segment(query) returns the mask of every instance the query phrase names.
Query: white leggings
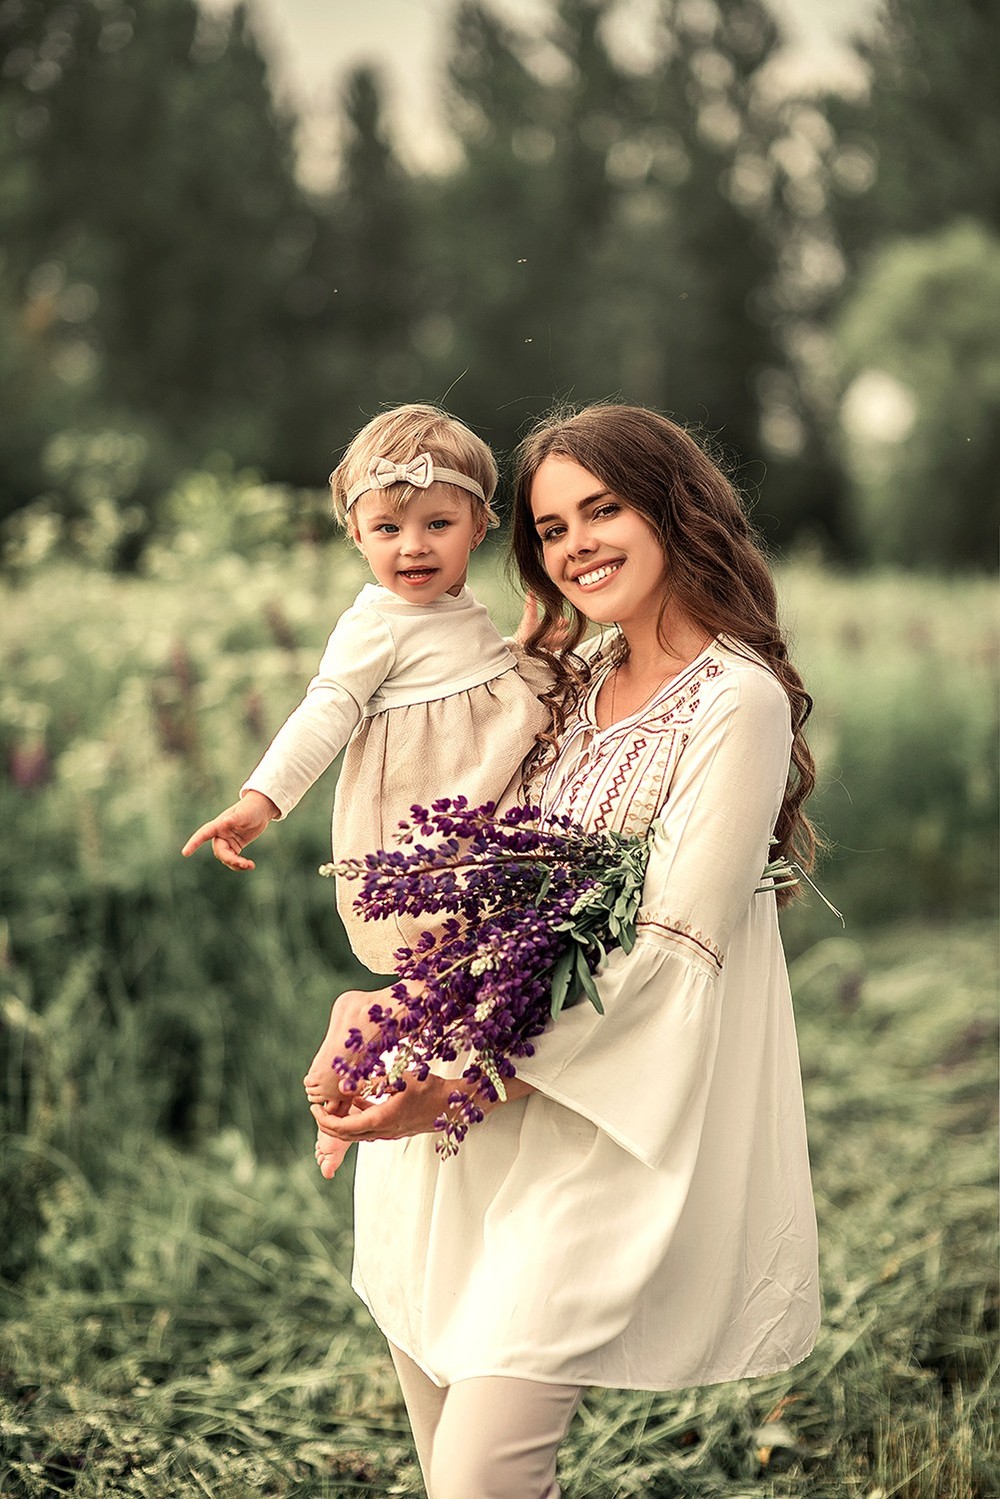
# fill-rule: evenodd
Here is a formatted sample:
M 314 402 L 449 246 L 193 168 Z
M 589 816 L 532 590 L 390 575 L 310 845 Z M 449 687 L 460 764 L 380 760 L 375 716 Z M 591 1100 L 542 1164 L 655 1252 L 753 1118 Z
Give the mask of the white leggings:
M 402 1390 L 429 1499 L 559 1499 L 560 1490 L 555 1478 L 557 1454 L 583 1393 L 582 1388 L 503 1376 L 471 1378 L 445 1387 L 436 1386 L 407 1355 L 390 1343 L 390 1350 Z

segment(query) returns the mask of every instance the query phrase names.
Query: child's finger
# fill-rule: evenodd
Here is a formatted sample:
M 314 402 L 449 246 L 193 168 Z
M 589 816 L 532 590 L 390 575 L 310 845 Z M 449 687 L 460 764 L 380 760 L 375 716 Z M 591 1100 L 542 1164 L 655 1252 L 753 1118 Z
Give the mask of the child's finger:
M 227 837 L 217 834 L 213 839 L 212 843 L 213 853 L 218 860 L 228 867 L 238 871 L 251 870 L 255 868 L 254 862 L 241 853 L 239 846 L 231 842 Z
M 217 825 L 216 820 L 202 825 L 187 841 L 181 850 L 183 857 L 189 857 L 196 850 L 215 836 Z

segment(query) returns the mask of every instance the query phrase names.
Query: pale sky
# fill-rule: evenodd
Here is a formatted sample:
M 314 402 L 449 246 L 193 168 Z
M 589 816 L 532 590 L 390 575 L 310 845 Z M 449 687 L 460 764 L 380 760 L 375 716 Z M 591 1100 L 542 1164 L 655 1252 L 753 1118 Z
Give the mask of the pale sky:
M 268 53 L 279 92 L 292 103 L 302 122 L 300 142 L 304 178 L 318 187 L 331 175 L 336 143 L 333 129 L 334 105 L 347 72 L 362 64 L 374 64 L 388 83 L 387 109 L 396 147 L 409 166 L 432 168 L 447 162 L 447 138 L 437 105 L 448 21 L 457 0 L 250 0 L 250 12 Z M 868 27 L 879 0 L 767 0 L 788 37 L 788 66 L 799 80 L 840 78 L 849 87 L 852 69 L 846 42 L 852 33 Z M 642 57 L 642 38 L 650 33 L 650 19 L 657 9 L 656 0 L 620 0 L 615 36 L 623 53 Z M 503 15 L 537 26 L 552 9 L 548 0 L 494 0 L 494 8 Z M 235 0 L 199 0 L 205 10 L 229 10 Z

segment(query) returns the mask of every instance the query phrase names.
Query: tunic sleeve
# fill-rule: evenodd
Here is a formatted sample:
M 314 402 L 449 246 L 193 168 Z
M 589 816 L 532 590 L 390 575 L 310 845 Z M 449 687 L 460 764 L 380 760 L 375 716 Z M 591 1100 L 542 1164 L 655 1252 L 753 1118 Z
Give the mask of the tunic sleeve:
M 754 900 L 773 901 L 773 894 L 754 894 L 768 857 L 769 841 L 787 782 L 791 740 L 789 706 L 781 685 L 761 668 L 735 669 L 716 697 L 704 706 L 678 762 L 666 800 L 651 828 L 651 849 L 634 947 L 630 955 L 616 948 L 595 977 L 605 1012 L 604 1016 L 585 1001 L 564 1012 L 537 1041 L 534 1056 L 518 1063 L 518 1074 L 542 1093 L 583 1115 L 643 1163 L 656 1168 L 669 1156 L 690 1159 L 697 1148 L 719 1035 L 719 991 L 729 939 Z
M 289 812 L 343 749 L 362 716 L 366 704 L 389 675 L 395 662 L 396 647 L 389 623 L 369 608 L 352 607 L 342 615 L 327 643 L 317 673 L 308 686 L 305 697 L 282 726 L 242 789 L 261 791 L 272 799 L 283 816 Z

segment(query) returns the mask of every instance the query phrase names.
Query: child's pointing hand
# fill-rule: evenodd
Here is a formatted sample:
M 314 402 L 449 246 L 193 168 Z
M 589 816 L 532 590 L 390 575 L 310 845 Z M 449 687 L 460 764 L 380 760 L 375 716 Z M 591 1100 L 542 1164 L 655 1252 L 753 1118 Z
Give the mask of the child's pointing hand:
M 269 822 L 280 815 L 279 809 L 271 799 L 262 793 L 248 790 L 239 801 L 199 828 L 183 846 L 182 853 L 187 858 L 198 848 L 211 839 L 214 856 L 229 868 L 239 871 L 255 869 L 254 862 L 243 855 L 243 849 L 264 831 Z

